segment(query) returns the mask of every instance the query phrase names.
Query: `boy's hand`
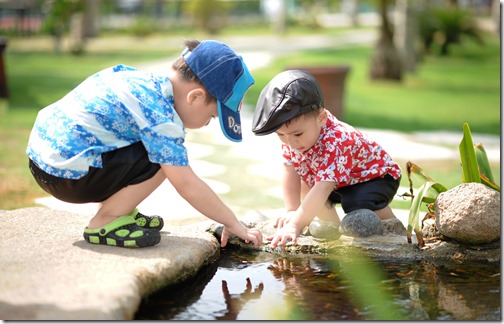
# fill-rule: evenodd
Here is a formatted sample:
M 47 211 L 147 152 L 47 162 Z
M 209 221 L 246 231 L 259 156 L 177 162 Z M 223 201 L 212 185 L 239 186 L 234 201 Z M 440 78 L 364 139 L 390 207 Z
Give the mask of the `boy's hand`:
M 275 221 L 273 225 L 274 228 L 279 228 L 279 229 L 285 226 L 295 214 L 295 211 L 289 211 L 283 216 L 278 217 Z
M 271 241 L 271 248 L 275 249 L 280 242 L 281 249 L 284 249 L 287 242 L 291 240 L 293 244 L 297 244 L 297 239 L 301 232 L 292 221 L 281 228 L 272 236 L 265 238 L 269 241 Z
M 237 222 L 238 225 L 228 226 L 224 226 L 221 236 L 221 247 L 226 247 L 228 240 L 231 235 L 234 235 L 241 238 L 247 243 L 253 242 L 255 248 L 259 247 L 262 243 L 262 234 L 260 230 L 255 228 L 249 229 L 242 225 L 241 223 Z

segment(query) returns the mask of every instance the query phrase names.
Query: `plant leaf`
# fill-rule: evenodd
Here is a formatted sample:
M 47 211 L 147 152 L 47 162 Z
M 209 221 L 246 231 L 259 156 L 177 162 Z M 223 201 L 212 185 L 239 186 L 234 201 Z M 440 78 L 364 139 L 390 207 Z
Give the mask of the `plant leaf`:
M 474 144 L 474 148 L 477 161 L 479 169 L 481 175 L 483 175 L 489 180 L 494 183 L 495 183 L 490 165 L 488 159 L 488 157 L 484 148 L 482 144 L 478 143 L 479 144 Z
M 418 176 L 424 180 L 424 181 L 435 182 L 423 169 L 416 164 L 410 161 L 407 162 L 407 167 L 408 175 L 410 174 L 414 174 Z
M 472 182 L 481 183 L 480 175 L 478 167 L 478 163 L 476 159 L 476 155 L 469 126 L 467 123 L 464 123 L 464 131 L 463 138 L 459 146 L 459 149 L 462 165 L 463 176 L 462 181 L 466 183 Z
M 408 243 L 411 243 L 411 234 L 414 230 L 416 232 L 420 247 L 423 246 L 423 241 L 420 234 L 419 236 L 420 230 L 419 213 L 422 202 L 430 203 L 435 202 L 438 195 L 442 192 L 447 191 L 446 187 L 440 183 L 430 182 L 426 182 L 419 188 L 419 192 L 414 197 L 410 209 L 407 229 L 407 233 Z
M 482 183 L 495 190 L 499 192 L 500 192 L 500 186 L 496 184 L 492 181 L 489 180 L 485 175 L 481 174 L 481 177 Z

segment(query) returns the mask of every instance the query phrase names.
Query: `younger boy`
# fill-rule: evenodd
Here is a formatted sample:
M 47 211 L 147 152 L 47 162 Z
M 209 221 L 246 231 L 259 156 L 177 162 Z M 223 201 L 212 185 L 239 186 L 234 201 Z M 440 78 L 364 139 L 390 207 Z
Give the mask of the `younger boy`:
M 318 82 L 310 73 L 300 70 L 288 70 L 279 74 L 272 79 L 261 92 L 253 119 L 253 132 L 257 135 L 265 135 L 275 132 L 281 141 L 285 161 L 282 182 L 286 215 L 277 219 L 274 226 L 279 228 L 274 236 L 266 238 L 271 241 L 271 248 L 276 248 L 279 242 L 283 249 L 290 239 L 294 244 L 302 231 L 316 216 L 323 220 L 340 221 L 334 207 L 334 203 L 341 203 L 345 213 L 360 209 L 371 209 L 383 220 L 395 217 L 389 205 L 398 189 L 401 175 L 401 168 L 378 144 L 351 126 L 338 120 L 324 108 L 324 102 Z
M 185 128 L 194 129 L 207 125 L 212 118 L 218 117 L 223 133 L 231 140 L 241 142 L 240 113 L 241 101 L 254 80 L 240 56 L 225 44 L 213 40 L 204 41 L 190 40 L 185 42 L 186 48 L 165 75 L 156 75 L 122 65 L 111 67 L 92 75 L 64 97 L 39 112 L 29 139 L 27 150 L 30 169 L 36 181 L 44 190 L 60 200 L 73 203 L 101 202 L 101 206 L 84 231 L 84 239 L 89 243 L 128 247 L 145 247 L 160 243 L 160 231 L 164 223 L 160 216 L 145 216 L 135 208 L 167 178 L 180 195 L 202 214 L 224 225 L 220 245 L 225 246 L 230 235 L 235 235 L 258 246 L 262 243 L 261 231 L 254 229 L 248 229 L 241 224 L 233 213 L 205 183 L 191 169 L 184 144 Z

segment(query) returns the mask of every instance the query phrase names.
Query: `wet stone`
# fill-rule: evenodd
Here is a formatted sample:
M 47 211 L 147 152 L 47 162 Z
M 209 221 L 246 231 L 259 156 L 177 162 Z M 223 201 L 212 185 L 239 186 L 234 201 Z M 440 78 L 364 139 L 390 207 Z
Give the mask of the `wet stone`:
M 391 234 L 396 235 L 405 236 L 407 235 L 407 231 L 405 227 L 399 219 L 395 218 L 391 218 L 391 219 L 382 220 L 382 222 L 384 226 L 384 231 L 383 235 Z
M 366 209 L 360 209 L 351 212 L 346 215 L 342 220 L 340 226 L 340 230 L 341 234 L 354 237 L 366 237 L 374 235 L 383 235 L 384 231 L 384 226 L 381 220 L 373 211 Z
M 339 231 L 339 222 L 322 220 L 315 219 L 310 223 L 309 227 L 309 234 L 315 238 L 335 240 L 339 238 L 341 234 Z

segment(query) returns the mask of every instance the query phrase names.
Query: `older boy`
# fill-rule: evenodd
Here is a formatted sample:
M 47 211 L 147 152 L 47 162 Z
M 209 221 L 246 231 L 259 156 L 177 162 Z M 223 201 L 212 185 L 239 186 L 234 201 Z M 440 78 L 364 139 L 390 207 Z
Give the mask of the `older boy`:
M 283 144 L 284 171 L 282 180 L 286 215 L 277 219 L 274 225 L 279 228 L 275 235 L 267 238 L 271 243 L 271 248 L 276 248 L 279 242 L 283 249 L 290 239 L 294 244 L 302 231 L 316 216 L 320 219 L 339 222 L 339 218 L 333 205 L 340 202 L 345 213 L 360 209 L 371 209 L 382 219 L 386 219 L 395 217 L 389 205 L 398 188 L 402 170 L 378 144 L 351 126 L 338 120 L 324 108 L 324 102 L 318 82 L 310 73 L 300 70 L 287 70 L 275 76 L 262 91 L 258 100 L 253 120 L 253 132 L 257 135 L 265 135 L 275 132 Z
M 230 140 L 241 141 L 240 114 L 241 101 L 254 80 L 240 56 L 225 44 L 211 40 L 203 41 L 191 40 L 184 43 L 187 47 L 165 75 L 155 75 L 122 65 L 111 67 L 89 77 L 63 98 L 40 111 L 35 122 L 27 148 L 30 169 L 37 183 L 46 191 L 61 200 L 74 203 L 100 202 L 101 206 L 84 231 L 84 239 L 89 243 L 128 247 L 143 247 L 158 244 L 161 238 L 159 231 L 165 222 L 158 216 L 147 216 L 138 212 L 136 206 L 154 191 L 167 178 L 182 197 L 204 215 L 224 225 L 220 246 L 226 246 L 229 235 L 233 234 L 257 246 L 263 243 L 260 230 L 246 228 L 239 222 L 234 214 L 205 183 L 191 169 L 184 144 L 185 128 L 191 129 L 200 128 L 208 124 L 212 118 L 218 117 L 223 132 Z

